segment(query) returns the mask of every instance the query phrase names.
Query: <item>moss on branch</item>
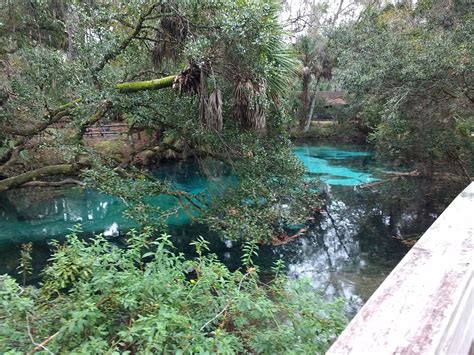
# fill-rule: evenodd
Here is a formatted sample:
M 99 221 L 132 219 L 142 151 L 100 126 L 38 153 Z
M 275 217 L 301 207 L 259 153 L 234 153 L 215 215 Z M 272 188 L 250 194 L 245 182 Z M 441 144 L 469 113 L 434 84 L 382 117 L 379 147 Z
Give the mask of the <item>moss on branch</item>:
M 156 90 L 164 88 L 171 87 L 177 75 L 173 75 L 162 78 L 145 81 L 128 82 L 117 84 L 116 87 L 120 92 L 125 93 L 135 92 L 139 91 L 148 90 Z

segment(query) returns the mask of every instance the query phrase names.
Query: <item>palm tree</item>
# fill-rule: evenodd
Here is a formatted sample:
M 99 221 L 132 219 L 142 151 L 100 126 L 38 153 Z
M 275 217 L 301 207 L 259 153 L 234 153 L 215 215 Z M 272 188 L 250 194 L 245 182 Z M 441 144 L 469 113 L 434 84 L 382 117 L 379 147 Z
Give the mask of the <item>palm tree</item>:
M 299 37 L 295 47 L 299 52 L 302 66 L 301 71 L 302 84 L 301 99 L 302 103 L 299 112 L 299 128 L 307 132 L 309 128 L 313 112 L 316 99 L 315 93 L 311 98 L 310 91 L 311 85 L 314 79 L 316 89 L 321 79 L 331 79 L 332 75 L 332 61 L 327 52 L 326 40 L 322 36 L 316 35 L 304 35 Z

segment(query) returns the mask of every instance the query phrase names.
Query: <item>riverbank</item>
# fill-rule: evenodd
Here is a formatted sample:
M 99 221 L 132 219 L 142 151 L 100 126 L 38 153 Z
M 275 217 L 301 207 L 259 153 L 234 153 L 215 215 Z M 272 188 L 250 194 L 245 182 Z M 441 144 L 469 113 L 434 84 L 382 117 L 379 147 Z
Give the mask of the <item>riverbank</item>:
M 321 142 L 321 141 L 336 144 L 340 143 L 353 144 L 367 144 L 367 137 L 368 133 L 355 122 L 351 121 L 344 122 L 340 122 L 333 120 L 313 120 L 308 131 L 294 130 L 290 132 L 291 139 L 297 144 L 298 142 L 311 140 Z

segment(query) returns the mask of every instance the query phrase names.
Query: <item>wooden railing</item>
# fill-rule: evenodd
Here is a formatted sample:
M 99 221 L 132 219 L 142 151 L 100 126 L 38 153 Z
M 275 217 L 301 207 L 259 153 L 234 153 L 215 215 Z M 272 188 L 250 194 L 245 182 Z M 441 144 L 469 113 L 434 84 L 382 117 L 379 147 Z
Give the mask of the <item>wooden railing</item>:
M 474 183 L 470 184 L 447 208 L 391 273 L 354 318 L 326 354 L 470 354 L 474 354 L 474 281 Z
M 120 124 L 114 123 L 116 124 L 106 124 L 98 126 L 87 127 L 85 132 L 84 137 L 89 138 L 97 137 L 118 136 L 127 135 L 129 127 L 127 124 Z

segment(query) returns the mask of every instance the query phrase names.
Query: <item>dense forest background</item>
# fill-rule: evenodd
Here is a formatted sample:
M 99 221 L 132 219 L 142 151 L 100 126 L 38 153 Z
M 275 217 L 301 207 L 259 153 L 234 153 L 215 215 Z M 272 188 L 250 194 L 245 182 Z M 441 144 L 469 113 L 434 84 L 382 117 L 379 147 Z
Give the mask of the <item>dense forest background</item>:
M 307 32 L 296 37 L 296 46 L 302 62 L 299 110 L 300 128 L 307 131 L 317 95 L 311 96 L 311 92 L 328 89 L 346 91 L 349 105 L 338 111 L 341 126 L 357 131 L 376 147 L 378 153 L 385 158 L 404 164 L 413 164 L 425 175 L 441 175 L 445 179 L 462 179 L 469 183 L 473 170 L 473 147 L 472 142 L 473 120 L 473 26 L 472 5 L 467 1 L 424 1 L 374 2 L 363 5 L 356 2 L 341 1 L 338 8 L 327 15 L 318 7 L 305 7 L 302 23 L 308 27 Z

